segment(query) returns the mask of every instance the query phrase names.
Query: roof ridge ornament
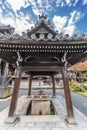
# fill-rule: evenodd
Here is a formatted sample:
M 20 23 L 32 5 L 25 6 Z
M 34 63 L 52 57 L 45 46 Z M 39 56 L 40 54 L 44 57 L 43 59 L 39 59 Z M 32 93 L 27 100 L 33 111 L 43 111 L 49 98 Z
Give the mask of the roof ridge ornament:
M 43 13 L 40 15 L 39 16 L 39 20 L 46 20 L 47 19 L 47 15 Z

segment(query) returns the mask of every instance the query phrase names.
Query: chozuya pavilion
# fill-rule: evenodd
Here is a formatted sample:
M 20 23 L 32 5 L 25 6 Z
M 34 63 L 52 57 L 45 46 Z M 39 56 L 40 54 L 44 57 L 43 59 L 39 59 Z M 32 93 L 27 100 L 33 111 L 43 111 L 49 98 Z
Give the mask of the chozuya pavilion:
M 55 84 L 54 76 L 59 72 L 63 75 L 62 76 L 64 87 L 65 98 L 66 102 L 67 114 L 67 119 L 69 123 L 73 123 L 74 118 L 74 114 L 73 109 L 71 97 L 69 85 L 69 82 L 67 74 L 67 68 L 86 58 L 87 56 L 87 40 L 86 35 L 82 34 L 81 36 L 77 36 L 76 34 L 71 37 L 67 34 L 66 35 L 62 35 L 61 33 L 56 32 L 50 24 L 50 21 L 48 20 L 46 15 L 43 14 L 39 16 L 39 19 L 35 25 L 36 26 L 30 29 L 32 30 L 28 30 L 25 32 L 23 32 L 21 36 L 17 34 L 13 33 L 15 29 L 10 26 L 5 26 L 0 28 L 0 58 L 10 64 L 10 66 L 14 67 L 15 65 L 16 70 L 14 87 L 10 105 L 8 116 L 8 118 L 14 118 L 14 113 L 15 113 L 18 96 L 20 85 L 21 76 L 22 72 L 27 72 L 30 76 L 28 94 L 29 96 L 31 93 L 31 84 L 33 76 L 38 75 L 44 75 L 51 76 L 52 80 L 53 88 L 53 97 L 57 96 L 56 95 Z

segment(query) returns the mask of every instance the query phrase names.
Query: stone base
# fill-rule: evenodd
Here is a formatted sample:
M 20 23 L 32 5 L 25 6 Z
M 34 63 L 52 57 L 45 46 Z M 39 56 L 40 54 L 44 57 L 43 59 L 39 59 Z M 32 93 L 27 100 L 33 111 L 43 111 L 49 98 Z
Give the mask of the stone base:
M 75 124 L 77 124 L 75 119 L 74 118 L 70 118 L 66 116 L 65 121 L 69 124 L 77 125 Z
M 7 117 L 7 120 L 6 118 L 5 123 L 10 124 L 11 124 L 18 120 L 18 117 L 16 116 L 12 117 Z
M 27 98 L 32 98 L 32 95 L 28 95 Z
M 40 100 L 32 100 L 31 109 L 31 115 L 50 115 L 51 110 L 50 105 L 50 100 L 44 100 L 38 99 Z
M 27 116 L 20 116 L 20 123 L 26 123 L 24 124 L 29 123 L 49 123 L 47 124 L 52 123 L 57 123 L 62 121 L 61 118 L 57 115 L 41 115 L 43 116 L 39 115 L 35 115 L 37 116 L 33 115 L 34 116 L 31 115 Z
M 52 96 L 52 98 L 56 98 L 56 94 L 55 96 Z

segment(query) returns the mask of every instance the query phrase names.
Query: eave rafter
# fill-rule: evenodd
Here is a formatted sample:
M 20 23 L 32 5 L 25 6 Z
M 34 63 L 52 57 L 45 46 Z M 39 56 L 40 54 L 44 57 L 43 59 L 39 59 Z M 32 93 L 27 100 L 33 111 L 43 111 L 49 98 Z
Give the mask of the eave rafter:
M 65 42 L 61 42 L 63 43 L 57 42 L 59 43 L 51 42 L 53 43 L 49 42 L 45 42 L 47 43 L 43 42 L 42 43 L 40 42 L 41 43 L 38 42 L 34 43 L 36 42 L 31 43 L 33 42 L 30 43 L 27 41 L 23 43 L 22 42 L 24 41 L 21 41 L 21 45 L 19 40 L 17 43 L 17 41 L 15 42 L 10 42 L 6 43 L 8 42 L 4 43 L 0 42 L 0 51 L 13 52 L 18 52 L 16 51 L 21 52 L 30 52 L 32 53 L 37 52 L 41 53 L 40 52 L 44 53 L 45 52 L 50 53 L 48 52 L 55 53 L 59 53 L 57 52 L 62 53 L 62 52 L 65 53 L 63 52 L 74 53 L 79 53 L 79 52 L 81 53 L 87 50 L 87 41 L 82 42 L 78 42 L 72 43 L 74 42 L 67 42 L 69 43 Z
M 11 64 L 16 62 L 17 58 L 17 57 L 16 53 L 10 52 L 0 52 L 0 58 L 6 61 Z
M 80 62 L 86 58 L 87 58 L 87 52 L 86 51 L 83 53 L 78 53 L 74 54 L 74 53 L 70 55 L 67 59 L 68 63 L 72 65 L 76 64 L 76 63 Z

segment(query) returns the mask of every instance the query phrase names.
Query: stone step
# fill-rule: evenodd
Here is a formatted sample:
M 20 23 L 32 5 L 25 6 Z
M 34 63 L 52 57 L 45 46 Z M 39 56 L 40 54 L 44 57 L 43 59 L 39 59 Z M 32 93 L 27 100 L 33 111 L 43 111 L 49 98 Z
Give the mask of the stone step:
M 44 123 L 42 122 L 46 123 L 49 122 L 47 123 L 51 123 L 55 122 L 56 123 L 61 121 L 60 117 L 57 115 L 35 115 L 37 116 L 33 115 L 34 116 L 28 115 L 30 116 L 20 116 L 20 123 L 32 123 L 30 122 L 37 123 Z

